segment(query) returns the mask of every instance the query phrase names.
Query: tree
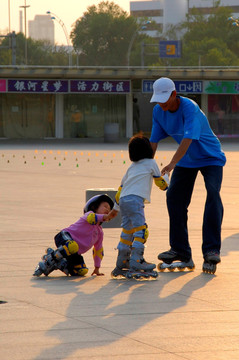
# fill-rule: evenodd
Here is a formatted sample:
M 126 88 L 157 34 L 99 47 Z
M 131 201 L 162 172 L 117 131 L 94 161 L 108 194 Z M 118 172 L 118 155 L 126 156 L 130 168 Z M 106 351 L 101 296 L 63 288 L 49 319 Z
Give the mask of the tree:
M 235 29 L 228 20 L 229 16 L 231 15 L 229 10 L 224 7 L 219 6 L 220 2 L 218 1 L 214 9 L 214 13 L 207 17 L 200 14 L 195 10 L 191 15 L 189 15 L 186 22 L 182 24 L 182 28 L 186 30 L 186 32 L 182 39 L 183 43 L 183 56 L 180 62 L 182 64 L 194 66 L 200 64 L 206 66 L 228 66 L 239 65 L 238 55 L 239 57 L 239 36 L 238 29 Z
M 68 56 L 67 52 L 64 47 L 59 47 L 57 48 L 46 41 L 36 40 L 31 39 L 33 38 L 27 38 L 27 65 L 55 65 L 64 66 L 68 65 Z M 23 33 L 17 33 L 16 36 L 16 65 L 25 65 L 25 37 Z M 0 49 L 0 65 L 7 65 L 11 64 L 11 50 L 7 49 Z M 9 38 L 4 38 L 1 43 L 2 46 L 9 46 Z
M 130 16 L 116 4 L 112 2 L 104 1 L 97 6 L 94 5 L 89 7 L 82 17 L 76 21 L 70 36 L 75 50 L 80 53 L 79 59 L 80 65 L 86 65 L 95 66 L 99 65 L 106 66 L 110 66 L 127 65 L 127 53 L 130 41 L 132 37 L 139 27 L 134 17 Z
M 168 39 L 176 39 L 178 31 L 183 32 L 182 41 L 182 57 L 179 59 L 170 59 L 170 66 L 177 66 L 239 66 L 239 32 L 237 27 L 233 27 L 231 23 L 227 20 L 231 15 L 230 10 L 224 7 L 220 6 L 220 1 L 215 3 L 214 11 L 209 16 L 203 15 L 196 9 L 192 9 L 191 14 L 187 15 L 187 20 L 184 22 L 174 27 L 174 32 L 171 28 L 171 37 L 169 34 L 165 34 Z M 163 58 L 159 63 L 153 65 L 161 65 Z M 173 31 L 175 37 L 172 38 Z

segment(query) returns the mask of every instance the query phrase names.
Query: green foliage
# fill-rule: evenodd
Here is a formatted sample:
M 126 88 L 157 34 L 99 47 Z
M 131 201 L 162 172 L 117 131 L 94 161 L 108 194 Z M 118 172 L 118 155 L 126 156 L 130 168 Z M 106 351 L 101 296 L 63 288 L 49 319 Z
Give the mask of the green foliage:
M 27 65 L 43 65 L 45 66 L 50 65 L 54 65 L 63 66 L 68 65 L 68 55 L 63 46 L 57 49 L 46 41 L 33 40 L 32 38 L 27 38 Z M 22 33 L 16 34 L 16 65 L 25 65 L 26 61 L 25 56 L 25 37 Z M 0 65 L 7 65 L 11 64 L 11 50 L 3 48 L 2 50 L 0 47 Z M 9 45 L 9 38 L 5 38 L 1 43 L 4 47 Z
M 181 64 L 195 66 L 201 62 L 201 66 L 228 66 L 239 65 L 238 55 L 239 57 L 239 33 L 238 28 L 234 28 L 228 19 L 231 14 L 229 10 L 223 7 L 220 7 L 218 2 L 214 12 L 208 17 L 196 13 L 196 11 L 188 17 L 187 21 L 181 26 L 186 32 L 183 38 L 183 57 L 181 60 Z
M 134 34 L 138 30 L 138 25 L 135 19 L 129 15 L 117 5 L 112 2 L 104 1 L 97 6 L 94 5 L 89 7 L 82 17 L 76 21 L 70 36 L 75 50 L 80 52 L 79 60 L 81 65 L 87 65 L 94 66 L 98 65 L 107 66 L 127 65 L 127 53 L 130 41 Z
M 171 33 L 166 34 L 167 38 L 171 40 L 175 40 L 178 32 L 183 32 L 184 34 L 182 38 L 182 58 L 178 59 L 171 59 L 166 62 L 172 66 L 239 66 L 239 31 L 238 27 L 234 27 L 228 19 L 231 15 L 230 11 L 227 8 L 220 6 L 220 0 L 215 5 L 214 11 L 208 16 L 200 14 L 197 9 L 193 9 L 190 15 L 187 16 L 187 20 L 185 22 L 174 27 L 174 37 L 172 37 L 173 29 L 171 29 Z M 161 65 L 163 59 L 154 65 Z

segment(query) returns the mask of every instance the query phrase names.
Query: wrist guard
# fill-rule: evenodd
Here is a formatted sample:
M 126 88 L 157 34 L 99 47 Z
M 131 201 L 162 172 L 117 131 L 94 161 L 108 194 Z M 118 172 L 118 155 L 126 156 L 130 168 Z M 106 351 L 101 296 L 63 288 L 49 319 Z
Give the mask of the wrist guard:
M 169 183 L 169 181 L 167 182 L 168 175 L 166 179 L 162 176 L 159 177 L 154 177 L 154 181 L 157 186 L 162 190 L 164 191 L 168 189 Z

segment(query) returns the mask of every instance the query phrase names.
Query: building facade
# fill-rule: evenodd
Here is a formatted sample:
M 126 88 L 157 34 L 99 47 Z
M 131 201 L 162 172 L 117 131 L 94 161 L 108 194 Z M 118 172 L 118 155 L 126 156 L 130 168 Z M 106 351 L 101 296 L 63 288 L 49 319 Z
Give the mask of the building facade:
M 220 137 L 239 137 L 239 68 L 202 68 L 198 69 L 182 68 L 154 68 L 150 69 L 134 68 L 87 68 L 17 67 L 0 67 L 0 138 L 9 138 L 14 139 L 23 138 L 27 139 L 34 138 L 38 139 L 45 138 L 93 138 L 102 139 L 106 138 L 117 140 L 129 138 L 138 130 L 133 122 L 133 99 L 137 98 L 140 112 L 139 121 L 139 128 L 148 135 L 151 131 L 152 121 L 152 112 L 154 104 L 150 103 L 153 83 L 157 78 L 164 76 L 172 78 L 175 82 L 178 94 L 192 98 L 199 104 L 207 116 L 214 132 Z
M 158 37 L 167 31 L 167 30 L 171 25 L 175 25 L 185 20 L 187 14 L 191 12 L 194 7 L 201 13 L 205 15 L 210 15 L 212 12 L 216 2 L 216 0 L 154 0 L 150 1 L 130 1 L 130 14 L 138 18 L 143 18 L 147 17 L 154 21 L 156 24 L 144 31 L 150 36 L 153 37 Z M 229 8 L 232 13 L 233 17 L 238 18 L 239 16 L 239 4 L 238 0 L 221 0 L 220 6 L 224 6 Z
M 35 15 L 34 20 L 32 20 L 28 21 L 28 31 L 29 37 L 33 38 L 35 40 L 48 40 L 53 46 L 54 42 L 55 36 L 54 22 L 49 15 Z

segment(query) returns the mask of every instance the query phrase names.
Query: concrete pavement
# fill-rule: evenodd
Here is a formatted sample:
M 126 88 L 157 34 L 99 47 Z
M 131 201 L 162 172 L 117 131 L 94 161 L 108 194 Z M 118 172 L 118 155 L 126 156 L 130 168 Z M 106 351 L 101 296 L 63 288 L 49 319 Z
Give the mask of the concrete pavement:
M 228 160 L 224 172 L 223 188 L 221 193 L 225 210 L 222 235 L 222 262 L 218 267 L 215 275 L 202 274 L 201 231 L 205 193 L 202 176 L 198 176 L 189 212 L 189 234 L 196 269 L 192 272 L 160 273 L 156 281 L 112 280 L 110 274 L 115 265 L 117 255 L 116 249 L 121 228 L 104 228 L 105 237 L 104 244 L 105 255 L 102 264 L 103 277 L 70 278 L 57 271 L 47 277 L 33 278 L 32 274 L 46 247 L 54 245 L 53 237 L 62 228 L 77 220 L 81 215 L 85 200 L 85 193 L 87 188 L 117 188 L 129 163 L 126 144 L 67 144 L 49 143 L 27 145 L 1 142 L 0 150 L 0 293 L 0 360 L 37 360 L 116 359 L 213 360 L 239 360 L 239 223 L 238 219 L 239 203 L 239 168 L 238 163 L 239 143 L 227 143 L 223 145 Z M 145 209 L 150 235 L 145 253 L 146 260 L 157 263 L 157 253 L 168 249 L 168 217 L 165 202 L 165 194 L 153 186 L 151 203 Z M 176 147 L 175 143 L 163 143 L 156 155 L 160 168 L 169 161 Z M 90 273 L 93 268 L 92 253 L 88 252 L 84 257 Z

